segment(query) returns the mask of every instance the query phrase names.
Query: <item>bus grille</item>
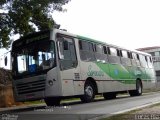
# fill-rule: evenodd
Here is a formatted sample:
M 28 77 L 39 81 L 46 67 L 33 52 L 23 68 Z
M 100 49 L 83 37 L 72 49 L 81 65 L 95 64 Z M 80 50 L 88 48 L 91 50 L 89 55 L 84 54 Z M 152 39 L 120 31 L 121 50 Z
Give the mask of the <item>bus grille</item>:
M 39 80 L 37 81 L 32 82 L 17 84 L 18 95 L 19 94 L 23 94 L 35 92 L 39 91 L 43 91 L 45 88 L 45 80 Z

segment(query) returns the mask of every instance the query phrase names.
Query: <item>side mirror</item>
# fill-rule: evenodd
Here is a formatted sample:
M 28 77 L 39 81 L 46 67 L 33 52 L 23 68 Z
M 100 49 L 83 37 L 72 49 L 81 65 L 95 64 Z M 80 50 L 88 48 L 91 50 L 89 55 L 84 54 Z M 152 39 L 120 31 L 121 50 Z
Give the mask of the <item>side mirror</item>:
M 8 60 L 7 55 L 4 59 L 4 63 L 6 67 L 7 66 Z

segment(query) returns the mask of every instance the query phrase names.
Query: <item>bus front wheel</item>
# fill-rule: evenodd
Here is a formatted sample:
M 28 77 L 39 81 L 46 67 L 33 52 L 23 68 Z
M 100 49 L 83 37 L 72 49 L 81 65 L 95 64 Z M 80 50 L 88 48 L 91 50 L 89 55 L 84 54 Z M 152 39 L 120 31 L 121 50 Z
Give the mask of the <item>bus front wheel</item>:
M 84 95 L 83 95 L 80 97 L 81 101 L 86 103 L 91 102 L 94 100 L 95 94 L 95 88 L 93 84 L 91 83 L 93 82 L 88 82 L 85 84 L 84 91 Z
M 59 98 L 49 97 L 50 98 L 46 98 L 44 99 L 46 104 L 48 105 L 46 106 L 59 106 L 60 104 L 60 99 Z

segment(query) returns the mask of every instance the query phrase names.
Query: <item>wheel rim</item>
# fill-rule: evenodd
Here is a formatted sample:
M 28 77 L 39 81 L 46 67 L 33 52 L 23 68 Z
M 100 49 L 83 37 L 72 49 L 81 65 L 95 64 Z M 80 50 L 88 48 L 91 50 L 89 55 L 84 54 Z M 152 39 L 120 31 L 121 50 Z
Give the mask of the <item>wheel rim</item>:
M 141 94 L 142 92 L 142 88 L 140 84 L 138 84 L 138 93 Z
M 91 86 L 87 86 L 85 90 L 85 94 L 89 97 L 91 98 L 93 95 L 93 88 Z

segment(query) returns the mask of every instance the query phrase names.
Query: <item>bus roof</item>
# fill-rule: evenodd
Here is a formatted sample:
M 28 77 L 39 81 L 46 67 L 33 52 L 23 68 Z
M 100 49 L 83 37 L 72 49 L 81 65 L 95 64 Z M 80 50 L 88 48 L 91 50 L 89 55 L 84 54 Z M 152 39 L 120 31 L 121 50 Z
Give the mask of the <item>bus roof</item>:
M 51 31 L 55 31 L 54 32 L 63 34 L 75 37 L 76 38 L 86 41 L 92 42 L 104 45 L 115 47 L 119 49 L 130 51 L 141 54 L 146 55 L 150 55 L 150 54 L 143 52 L 135 50 L 128 49 L 123 47 L 118 46 L 104 42 L 90 38 L 79 35 L 73 34 L 63 30 L 59 29 L 57 29 L 53 28 L 52 30 L 51 28 Z M 49 31 L 50 30 L 45 30 L 43 31 L 42 31 L 31 33 L 25 36 L 20 38 L 17 40 L 13 42 L 13 45 L 18 42 L 22 40 L 22 41 L 27 38 L 30 38 L 35 35 L 42 34 Z

